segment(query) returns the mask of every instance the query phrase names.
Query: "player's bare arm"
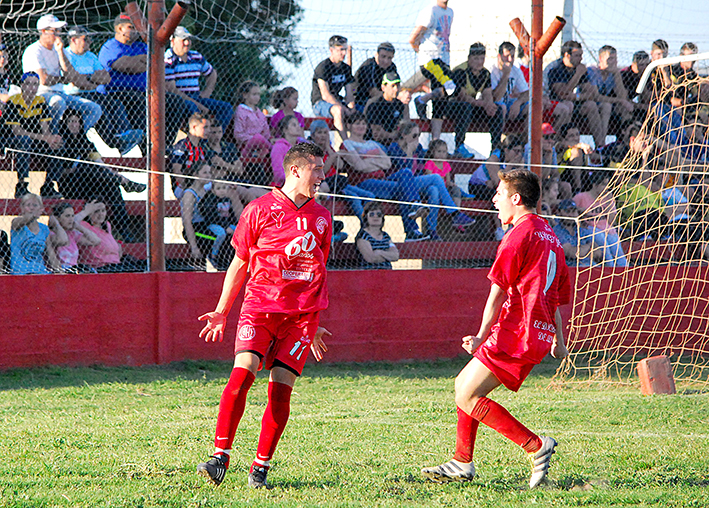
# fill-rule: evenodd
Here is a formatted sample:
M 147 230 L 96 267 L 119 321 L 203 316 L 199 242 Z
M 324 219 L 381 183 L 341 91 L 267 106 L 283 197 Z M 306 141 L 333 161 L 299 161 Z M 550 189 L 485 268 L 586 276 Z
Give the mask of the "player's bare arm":
M 227 317 L 232 306 L 245 280 L 248 269 L 248 261 L 235 256 L 226 273 L 221 295 L 215 311 L 204 314 L 198 318 L 201 321 L 208 321 L 199 334 L 199 338 L 204 338 L 206 342 L 218 340 L 220 343 L 223 339 L 223 333 L 226 326 Z
M 318 327 L 313 339 L 311 346 L 311 350 L 315 358 L 318 362 L 322 360 L 324 353 L 328 350 L 326 345 L 323 339 L 324 336 L 330 337 L 333 335 L 328 330 L 323 327 Z
M 500 310 L 506 299 L 506 292 L 496 284 L 492 283 L 489 295 L 485 307 L 480 328 L 476 336 L 471 335 L 464 337 L 462 346 L 469 354 L 473 354 L 475 351 L 487 338 L 493 325 L 497 320 Z
M 555 319 L 556 329 L 555 338 L 552 345 L 551 353 L 553 357 L 558 359 L 562 359 L 568 356 L 568 351 L 565 342 L 564 334 L 563 329 L 563 323 L 560 311 L 557 308 L 555 315 Z

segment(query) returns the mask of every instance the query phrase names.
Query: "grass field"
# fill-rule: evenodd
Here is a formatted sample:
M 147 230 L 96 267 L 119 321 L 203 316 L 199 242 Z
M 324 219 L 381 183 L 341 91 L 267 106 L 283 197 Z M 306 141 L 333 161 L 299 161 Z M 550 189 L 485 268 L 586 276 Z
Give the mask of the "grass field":
M 231 469 L 219 489 L 207 484 L 193 470 L 210 453 L 219 398 L 231 366 L 225 363 L 192 362 L 145 368 L 48 368 L 0 373 L 0 507 L 312 507 L 488 506 L 493 507 L 548 506 L 618 506 L 709 507 L 709 392 L 679 386 L 680 395 L 643 397 L 636 386 L 611 385 L 549 389 L 549 381 L 556 364 L 543 364 L 535 370 L 517 395 L 500 388 L 492 396 L 535 431 L 554 436 L 559 442 L 547 485 L 532 492 L 527 488 L 529 465 L 523 451 L 487 427 L 481 426 L 475 456 L 478 475 L 471 483 L 442 485 L 423 482 L 418 473 L 422 466 L 437 464 L 451 458 L 455 437 L 455 413 L 452 400 L 453 379 L 466 359 L 430 363 L 309 366 L 294 390 L 291 420 L 278 449 L 269 478 L 275 489 L 254 491 L 245 486 L 247 469 L 253 457 L 265 401 L 266 377 L 261 372 L 249 395 L 245 417 L 237 434 Z

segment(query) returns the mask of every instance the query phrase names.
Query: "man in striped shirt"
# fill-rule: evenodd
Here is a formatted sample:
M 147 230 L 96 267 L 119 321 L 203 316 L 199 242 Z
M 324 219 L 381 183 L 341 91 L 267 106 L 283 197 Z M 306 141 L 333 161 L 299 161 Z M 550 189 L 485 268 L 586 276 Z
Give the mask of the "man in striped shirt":
M 233 114 L 233 109 L 230 103 L 210 98 L 217 82 L 217 72 L 201 53 L 191 50 L 192 34 L 184 27 L 178 25 L 171 39 L 171 47 L 165 51 L 165 78 L 167 91 L 174 93 L 183 98 L 191 113 L 199 112 L 203 114 L 212 113 L 225 131 L 227 128 Z M 201 91 L 199 78 L 205 76 L 205 87 Z

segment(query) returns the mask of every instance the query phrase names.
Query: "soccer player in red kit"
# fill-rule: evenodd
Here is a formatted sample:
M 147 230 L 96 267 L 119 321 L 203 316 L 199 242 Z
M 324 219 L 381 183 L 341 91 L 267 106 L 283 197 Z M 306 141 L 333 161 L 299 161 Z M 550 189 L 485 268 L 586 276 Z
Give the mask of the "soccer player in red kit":
M 232 240 L 236 255 L 227 271 L 220 298 L 215 311 L 199 317 L 208 322 L 199 335 L 207 341 L 222 340 L 227 315 L 250 271 L 237 329 L 234 367 L 221 397 L 215 435 L 215 451 L 208 462 L 197 465 L 197 472 L 218 486 L 224 479 L 236 430 L 245 408 L 247 393 L 260 367 L 269 369 L 268 403 L 263 416 L 256 457 L 249 472 L 248 485 L 254 487 L 270 487 L 266 481 L 271 459 L 289 417 L 291 393 L 296 379 L 301 373 L 310 349 L 318 362 L 327 348 L 322 338 L 331 334 L 319 325 L 319 312 L 327 307 L 326 264 L 331 242 L 331 216 L 328 210 L 315 202 L 314 197 L 323 179 L 323 151 L 312 143 L 299 143 L 289 150 L 284 159 L 285 181 L 284 185 L 253 201 L 243 210 Z
M 528 170 L 514 170 L 507 172 L 499 172 L 500 182 L 493 200 L 502 224 L 514 224 L 513 229 L 506 234 L 498 248 L 496 259 L 488 275 L 491 287 L 477 335 L 463 337 L 463 348 L 474 357 L 461 371 L 455 381 L 455 399 L 458 415 L 456 449 L 453 459 L 441 465 L 422 469 L 423 476 L 438 483 L 470 480 L 476 475 L 472 457 L 478 426 L 482 422 L 522 447 L 529 455 L 533 463 L 530 488 L 537 487 L 546 476 L 551 456 L 557 443 L 553 438 L 536 435 L 517 420 L 502 406 L 486 396 L 501 384 L 516 392 L 532 369 L 550 352 L 556 359 L 566 356 L 561 317 L 557 307 L 570 301 L 570 284 L 563 248 L 546 221 L 534 213 L 540 194 L 539 178 Z

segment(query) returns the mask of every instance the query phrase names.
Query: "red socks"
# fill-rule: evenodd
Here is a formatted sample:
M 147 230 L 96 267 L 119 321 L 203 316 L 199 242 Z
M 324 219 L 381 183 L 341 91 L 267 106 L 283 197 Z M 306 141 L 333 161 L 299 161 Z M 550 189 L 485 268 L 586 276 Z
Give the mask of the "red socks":
M 282 383 L 270 382 L 268 389 L 268 403 L 262 419 L 262 426 L 256 455 L 257 461 L 260 465 L 267 466 L 274 453 L 275 449 L 284 430 L 290 414 L 290 403 L 292 387 Z
M 479 421 L 470 416 L 458 407 L 457 410 L 458 418 L 457 429 L 456 450 L 453 458 L 459 462 L 468 463 L 472 462 L 473 453 L 476 436 L 479 424 Z
M 215 447 L 219 449 L 227 450 L 231 449 L 237 427 L 243 415 L 245 407 L 247 394 L 254 381 L 255 377 L 248 369 L 237 367 L 232 370 L 230 377 L 221 397 L 217 422 L 215 438 Z
M 541 448 L 542 444 L 538 436 L 532 432 L 517 420 L 501 405 L 485 397 L 481 397 L 477 402 L 470 416 L 472 418 L 490 427 L 520 446 L 527 452 L 536 452 Z M 466 414 L 459 410 L 460 413 Z

